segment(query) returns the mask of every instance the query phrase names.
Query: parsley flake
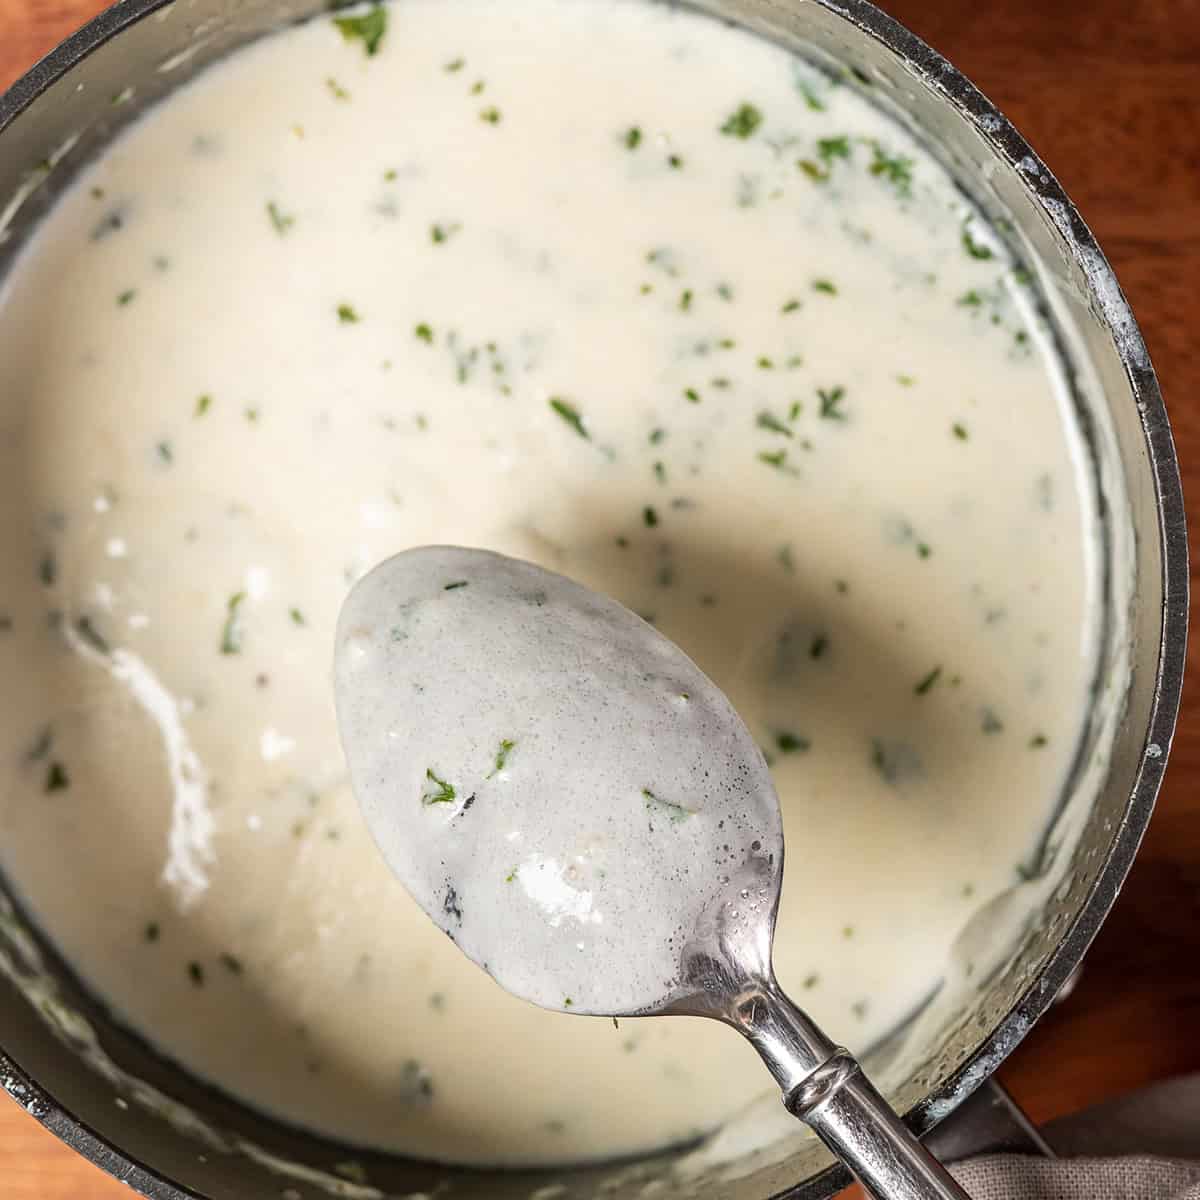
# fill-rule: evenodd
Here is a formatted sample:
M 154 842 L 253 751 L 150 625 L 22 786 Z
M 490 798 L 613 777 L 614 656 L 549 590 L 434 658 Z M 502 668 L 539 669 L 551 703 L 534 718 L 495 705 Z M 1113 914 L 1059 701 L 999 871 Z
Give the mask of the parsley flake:
M 586 427 L 581 413 L 578 408 L 562 397 L 551 397 L 548 402 L 551 409 L 583 439 L 590 440 L 591 436 Z
M 457 792 L 454 786 L 437 776 L 431 768 L 427 768 L 425 775 L 427 784 L 421 796 L 422 805 L 428 806 L 455 801 Z M 433 784 L 432 788 L 427 785 Z
M 347 41 L 361 40 L 368 57 L 374 56 L 378 50 L 387 28 L 388 13 L 382 4 L 376 3 L 365 13 L 355 16 L 334 18 L 334 23 Z
M 743 103 L 729 116 L 719 130 L 722 134 L 745 140 L 752 136 L 762 123 L 763 119 L 762 113 L 753 104 Z

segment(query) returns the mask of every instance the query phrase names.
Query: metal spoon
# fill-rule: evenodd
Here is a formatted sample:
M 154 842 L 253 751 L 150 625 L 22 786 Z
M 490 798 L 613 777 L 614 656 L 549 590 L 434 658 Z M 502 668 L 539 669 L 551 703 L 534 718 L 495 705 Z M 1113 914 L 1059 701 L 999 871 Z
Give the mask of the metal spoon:
M 429 769 L 425 783 L 412 767 L 434 751 L 465 747 L 477 763 L 499 720 L 520 722 L 549 688 L 586 716 L 585 731 L 602 754 L 679 758 L 704 769 L 692 779 L 734 781 L 720 795 L 729 806 L 721 841 L 738 841 L 729 829 L 744 813 L 750 828 L 734 848 L 742 860 L 709 879 L 696 879 L 690 858 L 671 914 L 670 986 L 620 970 L 634 955 L 663 956 L 666 936 L 644 930 L 651 918 L 634 916 L 592 955 L 614 954 L 613 975 L 623 982 L 596 1005 L 559 1010 L 621 1016 L 692 1015 L 721 1021 L 748 1038 L 775 1079 L 787 1110 L 807 1124 L 873 1196 L 895 1200 L 965 1200 L 965 1193 L 893 1112 L 849 1052 L 826 1036 L 782 991 L 773 975 L 772 944 L 780 893 L 783 845 L 778 803 L 759 749 L 723 694 L 682 651 L 625 607 L 535 565 L 481 551 L 431 546 L 403 553 L 379 566 L 356 585 L 344 605 L 338 627 L 336 672 L 339 724 L 356 796 L 387 862 L 431 918 L 516 995 L 553 1007 L 571 983 L 554 939 L 514 948 L 517 931 L 498 911 L 513 894 L 482 896 L 481 932 L 464 925 L 459 892 L 446 886 L 446 865 L 456 854 L 486 865 L 475 885 L 484 890 L 513 850 L 498 812 L 513 793 L 471 806 L 503 764 L 460 790 Z M 584 761 L 560 753 L 561 741 L 541 771 L 554 794 L 567 797 Z M 568 840 L 596 826 L 595 814 L 562 802 L 542 814 Z M 621 864 L 621 895 L 639 889 L 663 866 L 649 851 Z M 687 701 L 688 717 L 676 717 L 669 701 Z M 518 935 L 537 938 L 548 931 L 536 923 Z

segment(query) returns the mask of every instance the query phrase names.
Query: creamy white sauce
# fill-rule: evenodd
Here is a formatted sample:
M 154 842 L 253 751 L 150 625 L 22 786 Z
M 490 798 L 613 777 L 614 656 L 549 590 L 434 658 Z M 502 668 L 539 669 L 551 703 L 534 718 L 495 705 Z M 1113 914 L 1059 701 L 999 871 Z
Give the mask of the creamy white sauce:
M 951 940 L 976 907 L 1028 871 L 1072 758 L 1093 668 L 1092 500 L 1076 466 L 1082 452 L 1020 275 L 928 155 L 863 102 L 767 44 L 691 14 L 617 0 L 524 0 L 519 4 L 403 0 L 372 56 L 324 18 L 241 51 L 135 125 L 65 195 L 4 284 L 0 332 L 0 865 L 30 910 L 84 979 L 131 1025 L 197 1074 L 280 1117 L 356 1142 L 465 1162 L 561 1161 L 644 1150 L 713 1127 L 766 1088 L 752 1050 L 707 1022 L 572 1020 L 505 996 L 436 930 L 387 869 L 356 810 L 337 739 L 328 667 L 337 613 L 349 586 L 369 565 L 414 544 L 476 544 L 548 565 L 652 618 L 724 690 L 770 759 L 789 848 L 775 957 L 783 986 L 858 1050 L 893 1028 L 938 985 Z
M 765 759 L 727 699 L 676 646 L 623 606 L 528 562 L 462 548 L 426 547 L 392 557 L 361 580 L 343 606 L 337 633 L 336 682 L 339 725 L 356 796 L 384 857 L 410 894 L 459 948 L 513 994 L 550 1010 L 632 1015 L 662 1007 L 693 992 L 683 957 L 721 910 L 740 911 L 767 935 L 784 854 L 779 810 Z

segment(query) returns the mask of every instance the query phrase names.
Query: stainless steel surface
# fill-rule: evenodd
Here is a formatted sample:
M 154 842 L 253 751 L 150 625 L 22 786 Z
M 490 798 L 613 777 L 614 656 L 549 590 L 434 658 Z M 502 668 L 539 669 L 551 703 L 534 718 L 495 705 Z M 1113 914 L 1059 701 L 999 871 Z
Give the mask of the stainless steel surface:
M 950 1119 L 937 1126 L 925 1139 L 927 1147 L 943 1162 L 952 1163 L 975 1155 L 998 1153 L 1018 1153 L 1055 1157 L 1054 1149 L 1044 1133 L 1035 1126 L 995 1078 L 991 1078 L 960 1105 Z
M 735 1029 L 751 1043 L 779 1086 L 786 1109 L 810 1127 L 830 1151 L 852 1172 L 869 1194 L 882 1200 L 967 1200 L 966 1194 L 890 1108 L 849 1051 L 833 1042 L 779 987 L 771 963 L 771 948 L 780 896 L 781 873 L 765 859 L 757 858 L 748 863 L 733 883 L 741 900 L 719 900 L 715 909 L 703 913 L 682 954 L 682 992 L 650 1015 L 689 1015 L 715 1019 Z
M 1097 381 L 1077 402 L 1094 439 L 1106 512 L 1132 526 L 1131 584 L 1125 592 L 1115 567 L 1106 579 L 1114 608 L 1129 628 L 1120 638 L 1111 627 L 1102 672 L 1125 650 L 1133 657 L 1123 718 L 1105 758 L 1103 785 L 1063 869 L 1065 885 L 1052 892 L 1008 964 L 984 981 L 963 1011 L 942 1010 L 918 1061 L 886 1091 L 911 1128 L 922 1132 L 948 1114 L 994 1071 L 1063 987 L 1114 901 L 1146 827 L 1167 759 L 1181 688 L 1187 621 L 1187 556 L 1182 499 L 1170 431 L 1149 359 L 1131 314 L 1091 234 L 1054 178 L 1003 116 L 945 60 L 864 0 L 703 0 L 702 7 L 822 61 L 851 68 L 850 82 L 919 131 L 962 186 L 1007 232 L 1022 258 L 1040 264 L 1042 293 L 1057 300 L 1049 318 L 1077 372 Z M 526 1200 L 538 1187 L 561 1184 L 560 1200 L 637 1197 L 648 1179 L 666 1178 L 665 1193 L 715 1200 L 814 1199 L 831 1196 L 847 1179 L 818 1145 L 799 1146 L 786 1158 L 745 1156 L 732 1171 L 673 1183 L 674 1153 L 641 1164 L 553 1174 L 458 1171 L 354 1151 L 270 1121 L 189 1078 L 113 1021 L 42 945 L 57 1003 L 86 1020 L 99 1047 L 126 1075 L 108 1078 L 83 1064 L 79 1040 L 46 1022 L 44 1008 L 29 1001 L 17 948 L 30 936 L 17 914 L 0 910 L 0 950 L 15 967 L 0 974 L 0 1085 L 70 1144 L 157 1200 L 209 1197 L 225 1200 L 314 1200 L 336 1186 L 363 1199 L 449 1190 L 459 1200 Z M 323 0 L 124 0 L 66 42 L 0 99 L 0 207 L 24 192 L 0 251 L 0 274 L 78 165 L 98 153 L 125 122 L 219 56 L 279 24 L 324 10 Z M 201 1146 L 185 1123 L 142 1105 L 126 1077 L 141 1079 L 201 1117 L 220 1142 Z M 864 1059 L 874 1078 L 893 1068 L 895 1048 L 889 1042 Z M 370 1183 L 352 1186 L 334 1168 L 353 1158 Z M 133 99 L 115 108 L 109 99 L 128 87 Z
M 853 1071 L 805 1118 L 824 1144 L 848 1167 L 870 1195 L 881 1200 L 966 1200 L 967 1194 L 899 1118 L 860 1069 Z

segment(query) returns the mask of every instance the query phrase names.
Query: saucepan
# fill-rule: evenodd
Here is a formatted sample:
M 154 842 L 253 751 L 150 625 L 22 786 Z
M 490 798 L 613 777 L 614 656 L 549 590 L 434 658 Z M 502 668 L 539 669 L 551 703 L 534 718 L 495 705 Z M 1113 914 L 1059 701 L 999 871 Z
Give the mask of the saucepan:
M 1183 503 L 1170 429 L 1146 348 L 1116 281 L 1091 234 L 1053 176 L 1001 114 L 941 56 L 864 0 L 698 0 L 699 7 L 800 52 L 912 128 L 990 218 L 1034 280 L 1043 318 L 1069 368 L 1074 403 L 1086 434 L 1103 531 L 1103 647 L 1091 713 L 1057 816 L 1044 834 L 1037 870 L 973 919 L 960 938 L 946 982 L 919 1014 L 865 1056 L 868 1069 L 913 1128 L 923 1133 L 948 1116 L 985 1082 L 1063 988 L 1115 900 L 1149 820 L 1172 740 L 1185 654 L 1188 576 Z M 191 1197 L 303 1200 L 331 1194 L 362 1200 L 398 1196 L 615 1198 L 673 1194 L 727 1200 L 829 1197 L 847 1176 L 799 1128 L 767 1136 L 768 1117 L 752 1110 L 710 1144 L 640 1160 L 565 1171 L 484 1172 L 363 1153 L 278 1124 L 188 1077 L 115 1021 L 82 988 L 0 887 L 0 1086 L 70 1145 L 145 1194 L 163 1200 Z M 0 99 L 0 276 L 67 181 L 135 115 L 222 55 L 281 24 L 320 12 L 320 0 L 123 0 L 61 45 Z M 19 703 L 0 679 L 0 729 Z M 96 853 L 120 855 L 120 846 L 96 846 Z

